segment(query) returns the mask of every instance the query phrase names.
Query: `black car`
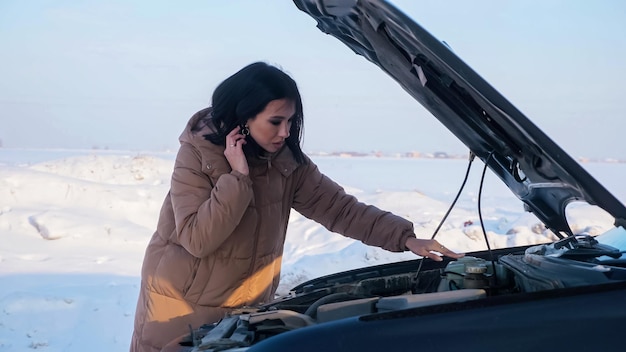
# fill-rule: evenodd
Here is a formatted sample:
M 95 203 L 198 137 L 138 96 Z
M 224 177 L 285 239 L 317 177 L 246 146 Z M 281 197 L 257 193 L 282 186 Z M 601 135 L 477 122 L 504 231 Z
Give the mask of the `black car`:
M 416 350 L 553 351 L 584 351 L 621 350 L 626 344 L 620 332 L 626 325 L 626 260 L 622 256 L 626 248 L 626 207 L 508 101 L 452 52 L 449 48 L 396 8 L 381 0 L 293 0 L 298 8 L 316 19 L 320 30 L 335 37 L 387 73 L 428 110 L 469 148 L 472 154 L 501 179 L 523 204 L 559 238 L 554 243 L 469 253 L 463 259 L 438 262 L 422 259 L 363 268 L 314 279 L 293 288 L 290 295 L 265 305 L 239 311 L 217 323 L 193 331 L 182 341 L 172 342 L 171 349 L 191 351 L 412 351 Z M 614 218 L 614 228 L 598 236 L 571 231 L 565 212 L 566 206 L 576 200 L 600 207 Z

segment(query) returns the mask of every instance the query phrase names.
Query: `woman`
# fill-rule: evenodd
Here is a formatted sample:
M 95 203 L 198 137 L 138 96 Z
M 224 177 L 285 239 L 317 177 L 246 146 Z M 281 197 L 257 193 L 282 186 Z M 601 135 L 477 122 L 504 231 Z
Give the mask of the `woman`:
M 411 222 L 375 207 L 363 204 L 321 173 L 300 148 L 303 114 L 301 98 L 295 82 L 280 69 L 264 63 L 253 63 L 222 82 L 214 91 L 211 107 L 200 111 L 192 117 L 180 138 L 181 145 L 176 158 L 170 188 L 161 210 L 158 225 L 145 253 L 131 351 L 156 351 L 174 339 L 203 324 L 218 321 L 234 308 L 267 302 L 272 299 L 279 283 L 282 253 L 291 208 L 320 223 L 331 231 L 395 252 L 410 250 L 416 254 L 442 260 L 436 252 L 455 258 L 462 256 L 446 249 L 434 240 L 416 239 Z

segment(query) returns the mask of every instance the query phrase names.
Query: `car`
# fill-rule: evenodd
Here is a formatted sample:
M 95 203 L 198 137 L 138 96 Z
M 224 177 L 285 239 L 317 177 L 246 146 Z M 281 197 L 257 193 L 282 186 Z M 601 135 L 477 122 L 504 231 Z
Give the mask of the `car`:
M 294 287 L 287 296 L 257 307 L 242 308 L 216 323 L 203 326 L 169 345 L 172 351 L 382 351 L 445 350 L 582 351 L 618 349 L 626 343 L 619 332 L 626 324 L 626 261 L 623 257 L 626 247 L 626 207 L 529 119 L 455 54 L 452 50 L 391 4 L 381 0 L 293 0 L 297 7 L 315 19 L 320 30 L 334 37 L 384 71 L 439 120 L 516 195 L 527 211 L 533 214 L 558 238 L 554 242 L 468 253 L 462 259 L 437 262 L 426 258 L 361 268 L 317 278 Z M 571 202 L 584 202 L 601 208 L 614 218 L 614 228 L 600 234 L 574 232 L 568 223 L 565 209 Z

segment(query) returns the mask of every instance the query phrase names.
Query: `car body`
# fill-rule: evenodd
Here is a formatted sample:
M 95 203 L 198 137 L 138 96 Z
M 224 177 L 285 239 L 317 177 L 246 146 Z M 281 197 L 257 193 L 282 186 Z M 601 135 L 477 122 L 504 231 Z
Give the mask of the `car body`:
M 359 351 L 443 349 L 447 350 L 580 351 L 614 349 L 626 344 L 619 332 L 626 323 L 626 259 L 621 257 L 626 248 L 626 207 L 526 117 L 442 43 L 392 5 L 380 0 L 293 0 L 298 8 L 316 19 L 320 30 L 335 37 L 387 73 L 439 120 L 479 158 L 559 240 L 553 243 L 468 253 L 463 259 L 438 261 L 419 259 L 358 269 L 318 278 L 294 287 L 290 295 L 259 307 L 243 309 L 215 324 L 208 325 L 190 334 L 181 350 L 276 351 Z M 564 212 L 568 204 L 579 201 L 600 207 L 614 218 L 614 228 L 597 236 L 572 232 Z

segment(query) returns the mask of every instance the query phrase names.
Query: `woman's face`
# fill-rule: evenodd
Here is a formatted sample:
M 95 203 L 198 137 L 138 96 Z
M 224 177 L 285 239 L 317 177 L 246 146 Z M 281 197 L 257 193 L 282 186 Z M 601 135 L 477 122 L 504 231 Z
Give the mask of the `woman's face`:
M 250 136 L 266 151 L 272 153 L 276 152 L 282 148 L 285 143 L 285 139 L 290 136 L 290 129 L 295 113 L 295 105 L 293 101 L 286 99 L 277 99 L 269 102 L 263 111 L 247 121 L 247 125 L 250 132 Z

